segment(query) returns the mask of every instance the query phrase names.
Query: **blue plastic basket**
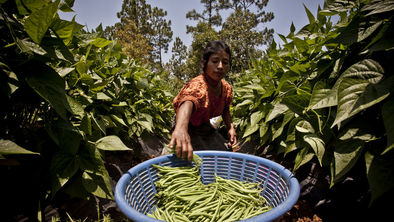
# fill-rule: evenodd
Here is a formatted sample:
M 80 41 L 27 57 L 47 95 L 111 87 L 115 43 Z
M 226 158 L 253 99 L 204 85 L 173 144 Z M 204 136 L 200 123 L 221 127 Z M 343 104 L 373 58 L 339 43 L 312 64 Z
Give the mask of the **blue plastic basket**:
M 263 189 L 262 194 L 273 208 L 270 211 L 243 221 L 271 221 L 276 219 L 291 209 L 298 199 L 300 191 L 299 183 L 292 173 L 281 165 L 267 159 L 247 154 L 233 152 L 219 151 L 195 151 L 194 153 L 198 155 L 202 158 L 203 162 L 200 167 L 201 179 L 204 184 L 208 184 L 214 182 L 214 174 L 227 179 L 236 179 L 241 181 L 260 182 Z M 156 190 L 154 182 L 160 179 L 157 174 L 157 169 L 152 166 L 153 164 L 165 166 L 184 166 L 191 163 L 178 159 L 174 154 L 154 158 L 139 164 L 132 168 L 120 178 L 115 189 L 115 196 L 116 202 L 121 211 L 129 218 L 136 222 L 157 222 L 160 221 L 144 215 L 153 210 L 157 200 L 155 198 Z

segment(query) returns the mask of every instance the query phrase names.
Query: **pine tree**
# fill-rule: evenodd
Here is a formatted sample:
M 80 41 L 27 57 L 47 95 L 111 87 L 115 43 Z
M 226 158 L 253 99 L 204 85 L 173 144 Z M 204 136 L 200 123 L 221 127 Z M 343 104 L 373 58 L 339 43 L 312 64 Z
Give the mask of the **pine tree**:
M 187 60 L 186 65 L 187 78 L 189 79 L 196 76 L 201 72 L 200 61 L 202 56 L 201 52 L 209 41 L 218 39 L 218 32 L 213 27 L 221 27 L 222 23 L 222 18 L 219 12 L 222 8 L 220 2 L 217 0 L 201 0 L 201 2 L 205 7 L 204 12 L 199 13 L 194 9 L 186 14 L 186 18 L 193 20 L 198 21 L 197 25 L 193 27 L 191 26 L 187 26 L 187 33 L 191 34 L 193 37 L 191 48 L 189 51 Z
M 219 13 L 219 11 L 223 8 L 218 0 L 201 0 L 201 2 L 205 7 L 205 8 L 202 13 L 199 13 L 194 9 L 186 14 L 186 18 L 197 21 L 202 21 L 206 23 L 211 27 L 216 26 L 221 26 L 222 22 L 222 18 Z M 193 33 L 193 32 L 197 31 L 197 27 L 187 26 L 187 33 Z
M 188 70 L 194 74 L 199 68 L 199 61 L 201 58 L 201 51 L 209 40 L 224 40 L 230 47 L 232 51 L 232 72 L 239 72 L 244 69 L 247 69 L 251 58 L 257 58 L 262 56 L 262 46 L 270 44 L 273 38 L 273 29 L 269 29 L 263 26 L 264 23 L 271 21 L 274 17 L 273 13 L 264 11 L 264 8 L 268 5 L 268 0 L 201 0 L 201 2 L 206 8 L 199 14 L 195 9 L 187 13 L 186 17 L 200 22 L 194 27 L 187 26 L 187 31 L 193 35 L 192 47 L 189 53 L 187 64 Z M 221 14 L 224 11 L 231 12 L 223 24 Z
M 167 12 L 156 7 L 153 7 L 144 0 L 124 0 L 122 6 L 121 11 L 117 13 L 118 18 L 120 18 L 120 23 L 115 24 L 115 31 L 112 31 L 116 37 L 122 36 L 122 42 L 128 44 L 128 50 L 135 52 L 141 51 L 143 53 L 148 52 L 150 56 L 146 57 L 144 53 L 143 55 L 135 55 L 133 56 L 148 58 L 150 64 L 155 67 L 159 68 L 162 67 L 162 51 L 167 52 L 169 43 L 171 42 L 173 33 L 171 29 L 171 20 L 167 21 L 165 18 Z M 132 45 L 135 47 L 142 47 L 142 50 L 135 49 L 131 49 Z M 135 32 L 128 33 L 129 30 L 123 30 L 125 29 L 133 29 Z M 110 33 L 112 29 L 107 29 L 108 33 Z M 127 33 L 131 36 L 124 35 L 124 33 Z M 129 27 L 130 25 L 134 27 Z
M 167 12 L 162 9 L 160 9 L 156 7 L 154 7 L 152 11 L 151 22 L 151 27 L 153 32 L 151 41 L 153 47 L 152 58 L 151 58 L 153 63 L 158 64 L 161 69 L 163 63 L 162 58 L 162 54 L 163 50 L 166 54 L 167 53 L 169 45 L 169 44 L 172 40 L 172 37 L 173 33 L 171 29 L 171 20 L 168 21 L 164 18 L 167 14 Z
M 236 73 L 248 68 L 249 62 L 251 58 L 257 58 L 262 56 L 262 46 L 268 45 L 272 42 L 274 30 L 262 26 L 262 24 L 270 21 L 274 18 L 274 14 L 271 12 L 265 12 L 264 9 L 268 4 L 268 0 L 220 0 L 222 7 L 228 10 L 232 10 L 232 12 L 226 20 L 222 27 L 220 34 L 221 39 L 227 42 L 232 50 L 233 56 L 232 70 Z
M 131 57 L 139 60 L 144 63 L 149 63 L 152 49 L 148 41 L 137 27 L 133 20 L 124 19 L 122 23 L 118 24 L 118 30 L 113 34 L 113 38 L 119 41 L 122 46 L 122 49 L 125 54 Z
M 185 68 L 187 56 L 187 48 L 183 43 L 179 37 L 176 37 L 175 41 L 172 48 L 172 56 L 167 65 L 167 67 L 171 74 L 176 78 L 182 81 L 183 81 L 187 80 L 187 76 L 185 72 L 186 70 L 186 66 Z

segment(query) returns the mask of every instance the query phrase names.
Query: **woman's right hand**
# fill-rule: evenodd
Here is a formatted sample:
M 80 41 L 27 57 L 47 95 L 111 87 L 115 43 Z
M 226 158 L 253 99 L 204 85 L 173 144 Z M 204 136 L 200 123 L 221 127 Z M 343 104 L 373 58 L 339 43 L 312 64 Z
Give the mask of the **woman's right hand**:
M 193 146 L 192 148 L 190 137 L 186 129 L 177 129 L 176 127 L 172 134 L 170 143 L 170 147 L 174 147 L 175 146 L 176 155 L 178 158 L 185 159 L 187 158 L 190 162 L 192 160 L 193 154 Z
M 182 103 L 177 112 L 176 119 L 176 123 L 175 128 L 172 134 L 170 144 L 169 144 L 172 149 L 175 145 L 176 152 L 176 156 L 179 158 L 185 159 L 186 158 L 190 161 L 192 160 L 193 154 L 193 148 L 191 144 L 191 140 L 189 135 L 188 132 L 188 126 L 191 114 L 192 114 L 193 108 L 193 103 L 190 101 L 186 101 Z

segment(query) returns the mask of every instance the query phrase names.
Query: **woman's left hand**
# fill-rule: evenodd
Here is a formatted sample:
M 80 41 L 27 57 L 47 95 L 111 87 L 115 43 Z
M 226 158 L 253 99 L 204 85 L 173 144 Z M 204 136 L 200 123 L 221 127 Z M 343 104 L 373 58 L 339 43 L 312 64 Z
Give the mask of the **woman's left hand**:
M 227 145 L 228 145 L 230 149 L 231 148 L 234 150 L 232 151 L 237 151 L 238 149 L 238 143 L 237 145 L 238 141 L 236 136 L 236 132 L 234 128 L 235 127 L 231 127 L 228 132 L 229 137 L 229 141 Z

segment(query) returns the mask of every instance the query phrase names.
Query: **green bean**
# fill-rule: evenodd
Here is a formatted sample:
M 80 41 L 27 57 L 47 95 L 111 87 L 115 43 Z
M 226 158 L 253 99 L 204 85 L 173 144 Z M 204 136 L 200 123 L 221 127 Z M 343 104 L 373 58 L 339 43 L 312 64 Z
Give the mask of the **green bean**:
M 260 195 L 262 190 L 259 183 L 253 183 L 243 182 L 233 179 L 228 180 L 214 175 L 216 182 L 206 185 L 202 184 L 199 173 L 199 167 L 174 167 L 154 165 L 158 171 L 157 175 L 161 178 L 154 183 L 158 193 L 155 195 L 159 198 L 157 202 L 156 210 L 148 215 L 154 218 L 165 221 L 194 222 L 211 222 L 216 221 L 220 222 L 241 220 L 256 216 L 271 209 L 268 205 L 266 199 Z
M 199 214 L 204 212 L 205 211 L 210 211 L 208 210 L 212 209 L 212 207 L 216 206 L 217 202 L 216 201 L 215 205 L 212 206 L 212 205 L 207 206 L 194 211 L 190 214 L 191 216 Z
M 222 196 L 219 196 L 219 203 L 212 218 L 211 218 L 210 222 L 214 222 L 218 214 L 221 204 L 223 199 Z
M 219 222 L 225 219 L 229 216 L 231 215 L 233 208 L 237 205 L 240 200 L 241 199 L 236 199 L 238 200 L 234 202 L 230 207 L 225 210 L 224 215 L 217 221 Z
M 178 212 L 174 212 L 173 215 L 173 219 L 177 222 L 190 222 L 190 220 L 182 214 Z

